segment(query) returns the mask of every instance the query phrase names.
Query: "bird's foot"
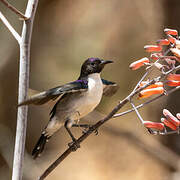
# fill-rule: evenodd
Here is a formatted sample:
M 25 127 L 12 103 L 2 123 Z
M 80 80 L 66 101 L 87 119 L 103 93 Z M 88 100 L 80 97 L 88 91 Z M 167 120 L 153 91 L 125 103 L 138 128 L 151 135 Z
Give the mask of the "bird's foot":
M 97 128 L 94 132 L 96 136 L 100 133 L 99 132 Z
M 76 151 L 79 147 L 80 149 L 80 146 L 79 141 L 78 143 L 76 139 L 73 139 L 73 141 L 69 143 L 68 142 L 68 146 L 72 148 L 72 151 Z

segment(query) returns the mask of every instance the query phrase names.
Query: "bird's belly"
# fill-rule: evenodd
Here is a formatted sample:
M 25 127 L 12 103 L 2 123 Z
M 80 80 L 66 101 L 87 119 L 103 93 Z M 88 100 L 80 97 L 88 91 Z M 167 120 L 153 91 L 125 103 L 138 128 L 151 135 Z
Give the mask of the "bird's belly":
M 84 95 L 76 101 L 76 102 L 73 107 L 74 111 L 76 111 L 78 114 L 80 119 L 81 118 L 85 116 L 96 108 L 96 106 L 100 103 L 102 96 L 102 91 L 100 91 L 102 90 L 98 91 L 98 93 L 86 92 L 86 95 Z

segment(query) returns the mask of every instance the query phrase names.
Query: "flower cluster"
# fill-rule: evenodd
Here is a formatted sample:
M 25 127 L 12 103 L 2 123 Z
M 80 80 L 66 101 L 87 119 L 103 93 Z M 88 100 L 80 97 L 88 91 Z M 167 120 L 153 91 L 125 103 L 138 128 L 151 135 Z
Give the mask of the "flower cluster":
M 131 63 L 129 67 L 133 70 L 136 70 L 145 65 L 147 70 L 153 67 L 156 67 L 163 74 L 168 71 L 174 68 L 175 68 L 176 64 L 180 62 L 180 42 L 177 30 L 167 28 L 163 30 L 166 35 L 166 39 L 161 39 L 156 41 L 156 45 L 148 45 L 144 46 L 145 51 L 151 53 L 149 58 L 145 57 L 136 61 L 132 63 Z M 171 86 L 171 87 L 180 86 L 180 74 L 174 74 L 170 73 L 167 77 L 167 79 L 162 82 L 157 82 L 154 84 L 149 86 L 145 89 L 140 92 L 139 95 L 139 99 L 146 98 L 147 98 L 155 94 L 162 94 L 165 92 L 164 87 L 164 85 Z M 148 84 L 149 81 L 142 81 L 139 86 L 140 87 L 144 86 L 144 85 Z M 167 55 L 171 52 L 174 55 Z
M 165 133 L 167 132 L 167 127 L 174 131 L 175 131 L 179 132 L 180 120 L 180 113 L 177 113 L 175 118 L 174 114 L 173 116 L 172 114 L 169 110 L 165 109 L 164 108 L 163 113 L 164 117 L 162 118 L 161 119 L 161 123 L 157 122 L 148 121 L 144 121 L 144 126 L 147 128 L 154 129 L 158 131 L 161 131 Z
M 142 58 L 130 64 L 129 69 L 136 70 L 144 66 L 146 67 L 146 73 L 135 88 L 142 88 L 138 95 L 138 99 L 147 98 L 153 95 L 160 95 L 159 97 L 167 94 L 165 88 L 165 87 L 169 86 L 175 89 L 180 88 L 180 74 L 175 73 L 179 69 L 180 57 L 180 38 L 178 34 L 177 30 L 165 28 L 164 31 L 166 38 L 162 39 L 156 41 L 156 45 L 149 45 L 143 46 L 146 52 L 150 53 L 149 59 L 148 57 Z M 179 133 L 180 121 L 180 113 L 177 114 L 176 117 L 168 110 L 164 108 L 163 113 L 164 117 L 161 118 L 161 122 L 144 121 L 140 114 L 136 108 L 131 102 L 132 105 L 143 125 L 148 129 L 150 133 L 155 134 L 159 133 L 163 135 L 173 133 Z M 145 80 L 145 79 L 152 68 L 158 69 L 161 75 L 159 77 L 152 80 L 151 79 Z

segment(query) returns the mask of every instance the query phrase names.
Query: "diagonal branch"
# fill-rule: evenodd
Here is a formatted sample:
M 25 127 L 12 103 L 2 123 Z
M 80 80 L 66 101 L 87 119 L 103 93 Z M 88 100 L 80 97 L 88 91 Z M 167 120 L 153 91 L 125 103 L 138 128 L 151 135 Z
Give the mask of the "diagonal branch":
M 8 7 L 8 8 L 19 16 L 20 16 L 21 19 L 26 20 L 27 20 L 27 17 L 13 6 L 5 0 L 0 0 L 4 5 Z
M 14 37 L 18 42 L 20 45 L 21 39 L 21 37 L 17 32 L 8 21 L 4 15 L 0 12 L 0 18 L 4 24 L 8 29 Z

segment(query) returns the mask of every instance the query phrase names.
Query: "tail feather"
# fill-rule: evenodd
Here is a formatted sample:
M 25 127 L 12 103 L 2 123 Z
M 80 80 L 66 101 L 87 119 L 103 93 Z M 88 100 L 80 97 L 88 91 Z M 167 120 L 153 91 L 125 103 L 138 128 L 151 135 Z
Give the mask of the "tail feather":
M 43 152 L 46 142 L 48 141 L 49 137 L 44 134 L 42 134 L 34 148 L 32 152 L 32 155 L 35 160 L 38 156 L 41 156 L 39 155 Z

